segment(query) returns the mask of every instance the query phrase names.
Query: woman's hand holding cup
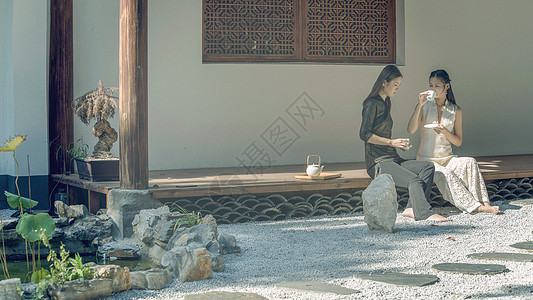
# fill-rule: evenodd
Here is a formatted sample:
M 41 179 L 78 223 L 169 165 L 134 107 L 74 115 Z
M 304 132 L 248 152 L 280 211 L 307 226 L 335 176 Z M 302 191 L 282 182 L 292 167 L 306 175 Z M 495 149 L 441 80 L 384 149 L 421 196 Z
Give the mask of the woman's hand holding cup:
M 412 146 L 410 143 L 410 140 L 407 138 L 397 138 L 399 139 L 395 139 L 391 140 L 391 145 L 396 148 L 398 148 L 404 151 L 408 151 Z
M 422 106 L 428 101 L 431 100 L 431 101 L 434 100 L 435 94 L 435 92 L 431 90 L 429 90 L 419 93 L 418 98 L 419 105 Z

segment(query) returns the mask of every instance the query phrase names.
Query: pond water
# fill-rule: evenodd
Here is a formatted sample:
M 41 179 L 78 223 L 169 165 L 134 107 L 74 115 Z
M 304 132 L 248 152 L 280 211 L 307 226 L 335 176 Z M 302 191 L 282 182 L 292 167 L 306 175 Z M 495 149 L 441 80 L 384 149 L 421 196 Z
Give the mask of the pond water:
M 10 278 L 21 278 L 22 283 L 30 282 L 28 272 L 27 262 L 25 261 L 17 261 L 7 262 L 7 267 L 9 274 Z M 122 267 L 128 267 L 132 271 L 138 271 L 147 270 L 157 266 L 149 261 L 145 260 L 116 260 L 112 261 L 108 261 L 107 264 L 118 265 Z M 97 261 L 96 256 L 83 256 L 82 259 L 83 263 L 94 262 L 98 264 L 103 264 L 101 256 Z M 41 267 L 48 270 L 51 263 L 45 259 L 41 259 Z M 4 272 L 0 270 L 0 280 L 6 279 Z M 30 271 L 32 267 L 30 256 Z

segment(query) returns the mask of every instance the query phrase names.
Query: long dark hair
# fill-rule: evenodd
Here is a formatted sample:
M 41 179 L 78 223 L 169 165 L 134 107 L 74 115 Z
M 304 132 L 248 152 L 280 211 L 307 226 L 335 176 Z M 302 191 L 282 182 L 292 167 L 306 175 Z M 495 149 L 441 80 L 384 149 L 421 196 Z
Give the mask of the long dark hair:
M 389 82 L 394 79 L 399 77 L 403 77 L 399 69 L 394 65 L 386 65 L 381 72 L 375 82 L 370 93 L 363 102 L 363 103 L 368 99 L 377 96 L 382 87 L 382 85 L 385 81 Z M 390 97 L 387 96 L 385 101 L 388 106 L 390 112 L 391 104 Z
M 446 95 L 447 100 L 454 104 L 456 104 L 456 102 L 454 94 L 452 89 L 451 82 L 449 75 L 445 70 L 441 69 L 431 72 L 429 79 L 434 78 L 436 78 L 442 81 L 446 84 L 450 85 Z

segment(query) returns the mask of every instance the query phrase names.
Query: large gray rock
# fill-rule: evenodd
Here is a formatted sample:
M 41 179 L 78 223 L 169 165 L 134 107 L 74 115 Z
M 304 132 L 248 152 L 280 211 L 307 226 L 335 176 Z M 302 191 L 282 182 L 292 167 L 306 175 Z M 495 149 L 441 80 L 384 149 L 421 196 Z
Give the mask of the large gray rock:
M 364 220 L 371 232 L 394 232 L 394 227 L 397 215 L 398 206 L 397 199 L 397 195 L 395 185 L 391 175 L 387 174 L 381 174 L 373 180 L 369 186 L 364 191 L 362 195 L 363 201 Z
M 52 299 L 63 300 L 97 299 L 110 297 L 112 293 L 112 279 L 96 278 L 97 279 L 86 280 L 82 282 L 78 280 L 64 282 L 60 287 L 58 286 L 49 287 L 48 292 Z
M 135 217 L 141 210 L 157 208 L 162 206 L 161 202 L 152 198 L 148 190 L 135 190 L 113 189 L 108 192 L 107 210 L 107 214 L 112 218 L 116 225 L 112 233 L 116 240 L 133 236 L 133 228 L 132 224 Z
M 140 247 L 136 244 L 128 242 L 124 240 L 120 241 L 114 241 L 104 244 L 100 248 L 99 246 L 98 252 L 103 255 L 105 253 L 106 257 L 115 257 L 119 259 L 140 259 L 141 257 L 140 251 L 141 251 Z
M 211 278 L 212 274 L 212 268 L 211 266 L 212 260 L 206 248 L 201 248 L 196 245 L 189 246 L 182 246 L 174 247 L 163 256 L 161 260 L 161 266 L 174 270 L 174 275 L 182 282 L 196 281 Z
M 221 254 L 241 253 L 241 248 L 237 245 L 235 237 L 224 233 L 220 233 L 222 234 L 219 234 L 218 239 Z
M 90 215 L 84 218 L 54 218 L 56 228 L 50 241 L 52 247 L 58 254 L 61 244 L 65 244 L 65 249 L 71 253 L 78 253 L 82 256 L 93 255 L 97 249 L 95 240 L 103 240 L 110 237 L 113 221 L 106 215 Z M 8 260 L 25 260 L 26 247 L 25 240 L 17 233 L 15 229 L 10 230 L 4 230 L 5 253 Z M 40 247 L 35 254 L 45 258 L 49 253 L 49 247 Z
M 104 278 L 111 279 L 112 283 L 111 288 L 113 293 L 123 291 L 129 290 L 131 287 L 131 281 L 130 272 L 128 267 L 123 267 L 116 265 L 96 265 L 91 268 L 99 278 Z
M 149 246 L 155 243 L 162 245 L 166 245 L 173 235 L 176 227 L 176 223 L 181 215 L 177 213 L 171 213 L 168 206 L 162 206 L 157 208 L 142 210 L 142 212 L 134 217 L 132 224 L 136 239 Z
M 172 276 L 166 270 L 154 268 L 149 270 L 143 271 L 136 271 L 130 272 L 131 280 L 131 289 L 140 289 L 159 290 L 167 287 L 172 281 Z
M 8 279 L 0 281 L 0 300 L 12 300 L 21 299 L 21 298 L 16 290 L 21 289 L 21 282 L 20 278 L 14 278 L 12 279 Z
M 61 201 L 55 201 L 55 203 L 54 204 L 57 212 L 60 217 L 73 218 L 83 218 L 89 215 L 88 208 L 84 205 L 72 205 L 70 206 Z
M 206 223 L 187 228 L 181 228 L 177 230 L 170 240 L 167 246 L 167 251 L 175 248 L 186 247 L 191 249 L 196 248 L 204 248 L 208 250 L 208 254 L 211 258 L 212 267 L 210 268 L 215 272 L 222 272 L 225 268 L 225 263 L 223 257 L 216 230 L 213 226 L 206 222 Z

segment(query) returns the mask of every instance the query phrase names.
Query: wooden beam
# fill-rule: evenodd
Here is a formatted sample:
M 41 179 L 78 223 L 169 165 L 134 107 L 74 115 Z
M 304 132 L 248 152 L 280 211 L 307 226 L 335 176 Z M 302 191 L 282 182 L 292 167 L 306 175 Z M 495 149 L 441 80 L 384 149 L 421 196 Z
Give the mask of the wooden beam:
M 119 80 L 119 102 L 120 164 L 120 187 L 124 189 L 148 189 L 148 118 L 147 63 L 147 0 L 120 0 L 120 7 L 121 12 L 120 17 L 119 66 L 120 71 Z
M 72 107 L 73 95 L 73 0 L 52 0 L 50 8 L 50 24 L 49 75 L 49 109 L 48 113 L 49 117 L 49 140 L 50 144 L 49 157 L 49 168 L 50 174 L 58 174 L 72 171 L 71 159 L 66 151 L 72 146 L 73 140 L 73 111 Z

